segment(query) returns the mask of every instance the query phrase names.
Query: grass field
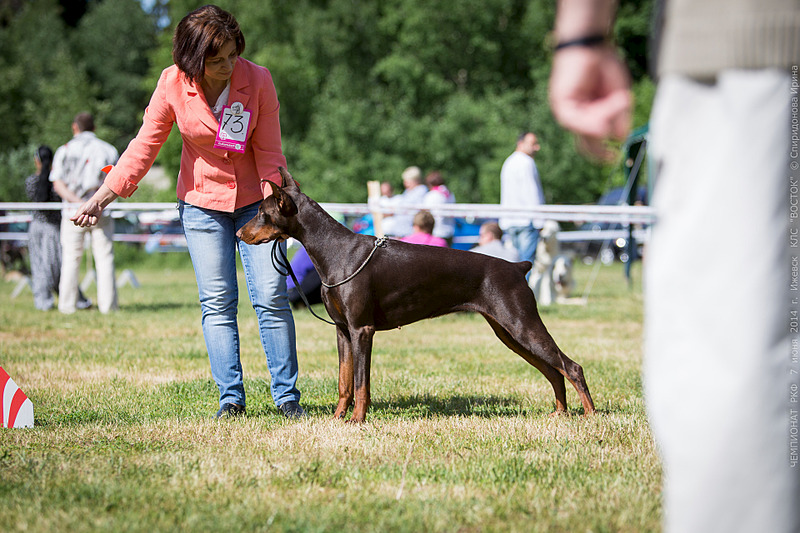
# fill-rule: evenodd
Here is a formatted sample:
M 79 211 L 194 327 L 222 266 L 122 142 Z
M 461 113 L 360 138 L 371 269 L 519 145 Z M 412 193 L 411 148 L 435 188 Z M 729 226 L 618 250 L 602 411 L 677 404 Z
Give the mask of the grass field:
M 193 273 L 187 262 L 173 261 L 165 266 L 141 265 L 134 269 L 142 287 L 120 289 L 121 311 L 106 317 L 91 309 L 71 316 L 34 311 L 30 291 L 12 300 L 13 283 L 0 282 L 0 364 L 34 402 L 36 427 L 24 430 L 0 430 L 0 531 L 319 531 L 414 532 L 659 531 L 661 471 L 645 415 L 640 377 L 642 321 L 640 265 L 632 288 L 628 288 L 619 265 L 601 268 L 587 306 L 562 306 L 542 310 L 543 319 L 560 347 L 582 366 L 599 412 L 584 418 L 575 390 L 567 387 L 571 416 L 552 417 L 554 394 L 543 376 L 501 344 L 480 315 L 456 314 L 376 335 L 372 369 L 372 405 L 366 425 L 355 427 L 331 420 L 337 397 L 337 360 L 334 329 L 303 311 L 296 312 L 302 402 L 311 416 L 303 422 L 289 422 L 280 417 L 269 397 L 269 375 L 259 343 L 254 314 L 243 291 L 239 320 L 249 406 L 246 418 L 220 422 L 211 419 L 218 406 L 199 323 L 199 309 Z M 590 276 L 590 267 L 580 266 L 577 272 L 579 293 Z

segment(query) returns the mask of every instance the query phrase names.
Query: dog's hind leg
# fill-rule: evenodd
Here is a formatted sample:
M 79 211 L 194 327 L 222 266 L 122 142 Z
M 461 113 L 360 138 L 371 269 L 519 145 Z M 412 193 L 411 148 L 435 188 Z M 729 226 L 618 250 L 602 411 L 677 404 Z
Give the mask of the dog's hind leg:
M 509 329 L 500 324 L 495 318 L 489 315 L 484 315 L 500 340 L 513 351 L 539 370 L 546 377 L 553 387 L 556 399 L 556 413 L 566 412 L 567 406 L 564 378 L 570 381 L 578 394 L 586 414 L 595 413 L 595 408 L 581 366 L 565 355 L 558 347 L 536 314 L 538 324 L 526 328 L 520 327 L 518 335 L 512 335 Z M 526 338 L 534 340 L 529 346 L 524 345 L 521 340 Z
M 582 367 L 577 363 L 565 355 L 561 350 L 556 347 L 560 354 L 563 366 L 561 371 L 566 378 L 570 381 L 577 392 L 583 406 L 585 414 L 591 414 L 595 412 L 595 407 L 585 379 Z
M 489 316 L 485 315 L 485 317 L 499 339 L 508 347 L 541 372 L 551 384 L 555 395 L 556 405 L 555 413 L 561 413 L 567 411 L 566 390 L 564 380 L 564 376 L 555 368 L 543 360 L 534 356 L 517 342 L 496 320 Z
M 354 381 L 352 344 L 348 332 L 337 326 L 337 345 L 339 357 L 339 380 L 338 384 L 339 398 L 337 406 L 334 414 L 334 418 L 339 419 L 343 419 L 354 398 Z

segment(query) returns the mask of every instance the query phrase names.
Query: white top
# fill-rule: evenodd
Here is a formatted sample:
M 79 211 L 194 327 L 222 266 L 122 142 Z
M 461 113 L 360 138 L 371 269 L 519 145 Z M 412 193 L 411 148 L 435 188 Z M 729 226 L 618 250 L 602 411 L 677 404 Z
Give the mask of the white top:
M 502 167 L 501 174 L 501 203 L 502 207 L 520 208 L 541 205 L 545 203 L 543 192 L 537 168 L 533 158 L 524 152 L 516 151 L 507 158 Z M 541 226 L 541 220 L 528 218 L 512 217 L 504 217 L 499 219 L 499 225 L 504 230 L 513 227 L 527 226 L 531 222 L 537 227 Z
M 388 235 L 402 237 L 409 235 L 413 232 L 413 223 L 414 213 L 410 214 L 398 214 L 385 218 L 383 222 L 383 230 Z M 391 198 L 391 204 L 396 205 L 422 205 L 424 197 L 428 190 L 426 185 L 420 184 L 410 189 L 406 189 L 402 194 Z
M 422 203 L 427 207 L 445 204 L 455 203 L 455 197 L 453 193 L 446 188 L 445 184 L 432 188 L 424 195 Z M 455 226 L 455 221 L 453 217 L 445 217 L 440 215 L 434 217 L 435 221 L 433 232 L 434 236 L 446 239 L 453 237 Z
M 105 178 L 105 173 L 101 171 L 105 166 L 115 164 L 120 155 L 114 146 L 96 137 L 95 132 L 85 131 L 76 135 L 68 142 L 57 149 L 54 156 L 51 172 L 49 178 L 51 182 L 62 181 L 68 189 L 83 199 L 87 199 L 97 191 Z
M 223 109 L 227 104 L 229 96 L 231 84 L 230 79 L 226 85 L 225 89 L 221 93 L 216 102 L 211 108 L 212 112 L 217 120 L 219 120 Z
M 493 240 L 486 244 L 472 248 L 471 251 L 503 259 L 512 262 L 519 262 L 519 255 L 516 249 L 504 246 L 502 242 L 497 240 Z

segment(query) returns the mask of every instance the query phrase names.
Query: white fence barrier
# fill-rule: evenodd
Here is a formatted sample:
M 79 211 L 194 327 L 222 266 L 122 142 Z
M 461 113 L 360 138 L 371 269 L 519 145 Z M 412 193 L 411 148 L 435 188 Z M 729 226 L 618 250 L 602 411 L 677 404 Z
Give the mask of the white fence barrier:
M 435 206 L 412 205 L 388 207 L 368 204 L 320 203 L 327 212 L 348 215 L 364 215 L 377 212 L 387 215 L 394 214 L 409 214 L 424 209 L 435 215 L 477 219 L 521 216 L 542 219 L 549 219 L 561 222 L 569 221 L 578 223 L 593 222 L 644 225 L 655 221 L 654 211 L 648 206 L 554 205 L 544 205 L 527 208 L 512 209 L 496 204 L 450 204 Z M 114 216 L 121 217 L 128 213 L 158 212 L 164 220 L 177 220 L 178 216 L 175 203 L 148 203 L 114 202 L 105 209 Z M 0 224 L 21 223 L 31 221 L 30 210 L 62 210 L 64 203 L 18 203 L 0 202 L 0 211 L 15 212 L 0 217 Z M 604 231 L 602 236 L 595 232 L 561 232 L 558 239 L 563 241 L 586 240 L 603 240 L 610 237 Z M 145 242 L 153 236 L 148 234 L 115 234 L 115 240 L 126 242 Z M 27 240 L 27 234 L 23 232 L 0 232 L 0 240 Z M 183 236 L 164 234 L 163 239 L 181 240 Z M 65 204 L 70 207 L 77 208 L 79 204 Z M 647 234 L 640 234 L 643 239 Z

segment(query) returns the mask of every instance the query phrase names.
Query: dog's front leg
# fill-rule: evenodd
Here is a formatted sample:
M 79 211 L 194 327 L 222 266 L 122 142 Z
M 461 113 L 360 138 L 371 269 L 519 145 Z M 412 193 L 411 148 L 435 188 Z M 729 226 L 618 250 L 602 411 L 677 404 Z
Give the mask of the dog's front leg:
M 353 353 L 351 340 L 348 332 L 337 326 L 337 344 L 339 359 L 339 381 L 338 385 L 339 395 L 339 399 L 335 413 L 334 418 L 343 420 L 349 407 L 353 401 L 354 394 L 353 359 Z
M 374 327 L 369 326 L 356 329 L 351 329 L 350 336 L 352 341 L 353 353 L 353 367 L 355 402 L 352 416 L 349 422 L 354 423 L 364 423 L 367 411 L 371 402 L 370 397 L 370 372 L 372 344 L 375 331 Z

